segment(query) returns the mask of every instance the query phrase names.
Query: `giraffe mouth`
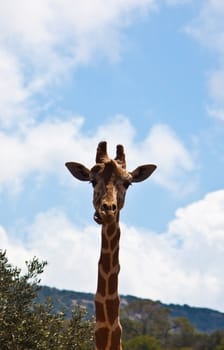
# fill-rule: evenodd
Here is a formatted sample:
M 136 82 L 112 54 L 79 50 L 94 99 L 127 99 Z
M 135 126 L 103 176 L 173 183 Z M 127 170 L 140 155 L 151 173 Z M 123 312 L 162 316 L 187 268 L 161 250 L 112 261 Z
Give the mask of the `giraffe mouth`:
M 94 215 L 93 219 L 94 217 L 95 222 L 99 223 L 97 224 L 102 224 L 103 222 L 101 217 L 98 211 L 95 211 Z
M 105 213 L 104 211 L 100 211 L 100 212 L 96 210 L 93 217 L 96 223 L 101 224 L 109 224 L 113 222 L 116 218 L 116 216 L 114 214 L 110 213 Z

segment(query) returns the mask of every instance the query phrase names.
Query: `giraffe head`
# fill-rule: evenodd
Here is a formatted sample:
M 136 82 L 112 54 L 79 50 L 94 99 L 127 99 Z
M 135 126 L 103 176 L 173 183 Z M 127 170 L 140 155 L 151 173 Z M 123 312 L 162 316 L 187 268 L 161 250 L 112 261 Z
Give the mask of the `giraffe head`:
M 133 171 L 129 172 L 126 169 L 126 165 L 124 149 L 122 145 L 117 145 L 116 156 L 114 160 L 109 158 L 107 152 L 107 145 L 104 141 L 99 143 L 96 155 L 96 163 L 90 170 L 80 163 L 72 162 L 66 162 L 66 166 L 73 176 L 82 181 L 88 181 L 92 184 L 94 192 L 93 195 L 93 204 L 95 209 L 94 220 L 99 224 L 107 224 L 117 220 L 119 212 L 124 205 L 126 192 L 128 188 L 132 183 L 144 181 L 146 179 L 151 175 L 156 168 L 156 166 L 152 164 L 142 165 L 138 167 Z

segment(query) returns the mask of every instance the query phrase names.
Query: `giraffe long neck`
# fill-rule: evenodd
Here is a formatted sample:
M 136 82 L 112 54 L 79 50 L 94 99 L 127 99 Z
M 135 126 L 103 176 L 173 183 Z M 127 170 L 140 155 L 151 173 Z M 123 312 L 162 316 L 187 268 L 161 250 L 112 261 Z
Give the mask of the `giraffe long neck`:
M 120 268 L 119 261 L 119 247 L 120 231 L 118 219 L 117 222 L 102 226 L 102 235 L 101 252 L 98 267 L 98 279 L 97 290 L 95 298 L 95 305 L 96 323 L 95 334 L 96 350 L 122 350 L 121 339 L 121 328 L 119 316 L 119 309 L 120 301 L 118 293 L 118 276 Z

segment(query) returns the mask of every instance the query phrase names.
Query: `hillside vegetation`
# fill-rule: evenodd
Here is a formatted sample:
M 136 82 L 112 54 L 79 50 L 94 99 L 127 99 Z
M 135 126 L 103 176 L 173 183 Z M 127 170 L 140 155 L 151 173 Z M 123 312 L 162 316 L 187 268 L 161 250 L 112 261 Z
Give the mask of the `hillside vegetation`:
M 94 350 L 94 318 L 92 318 L 94 308 L 93 295 L 68 291 L 60 291 L 54 288 L 40 287 L 40 276 L 43 272 L 46 262 L 39 262 L 37 258 L 27 263 L 27 272 L 22 275 L 21 270 L 9 263 L 5 252 L 0 251 L 0 350 Z M 189 306 L 165 305 L 159 302 L 128 296 L 121 296 L 121 321 L 123 329 L 123 350 L 224 350 L 224 314 L 207 309 L 190 308 Z
M 179 317 L 187 319 L 198 331 L 210 333 L 216 330 L 224 329 L 224 313 L 206 308 L 191 307 L 187 305 L 164 304 L 158 301 L 153 301 L 149 299 L 143 299 L 127 295 L 128 296 L 121 295 L 121 307 L 122 315 L 125 315 L 132 319 L 144 317 L 144 309 L 143 305 L 148 305 L 148 308 L 155 309 L 154 313 L 160 313 L 165 316 L 166 312 L 168 312 L 169 316 L 174 319 Z M 56 313 L 61 311 L 65 312 L 65 316 L 70 319 L 71 313 L 74 305 L 80 305 L 86 308 L 89 319 L 94 315 L 94 294 L 64 290 L 42 286 L 38 294 L 38 302 L 44 302 L 49 297 L 51 298 L 54 312 Z

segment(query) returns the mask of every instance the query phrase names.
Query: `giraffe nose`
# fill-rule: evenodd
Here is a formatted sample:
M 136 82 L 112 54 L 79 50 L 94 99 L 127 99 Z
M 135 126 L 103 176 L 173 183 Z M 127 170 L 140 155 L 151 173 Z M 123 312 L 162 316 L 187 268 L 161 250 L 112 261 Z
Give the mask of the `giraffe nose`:
M 105 202 L 104 202 L 101 207 L 101 211 L 102 210 L 106 212 L 113 211 L 111 212 L 116 212 L 117 207 L 116 204 L 112 203 L 111 205 L 111 203 L 109 204 Z

